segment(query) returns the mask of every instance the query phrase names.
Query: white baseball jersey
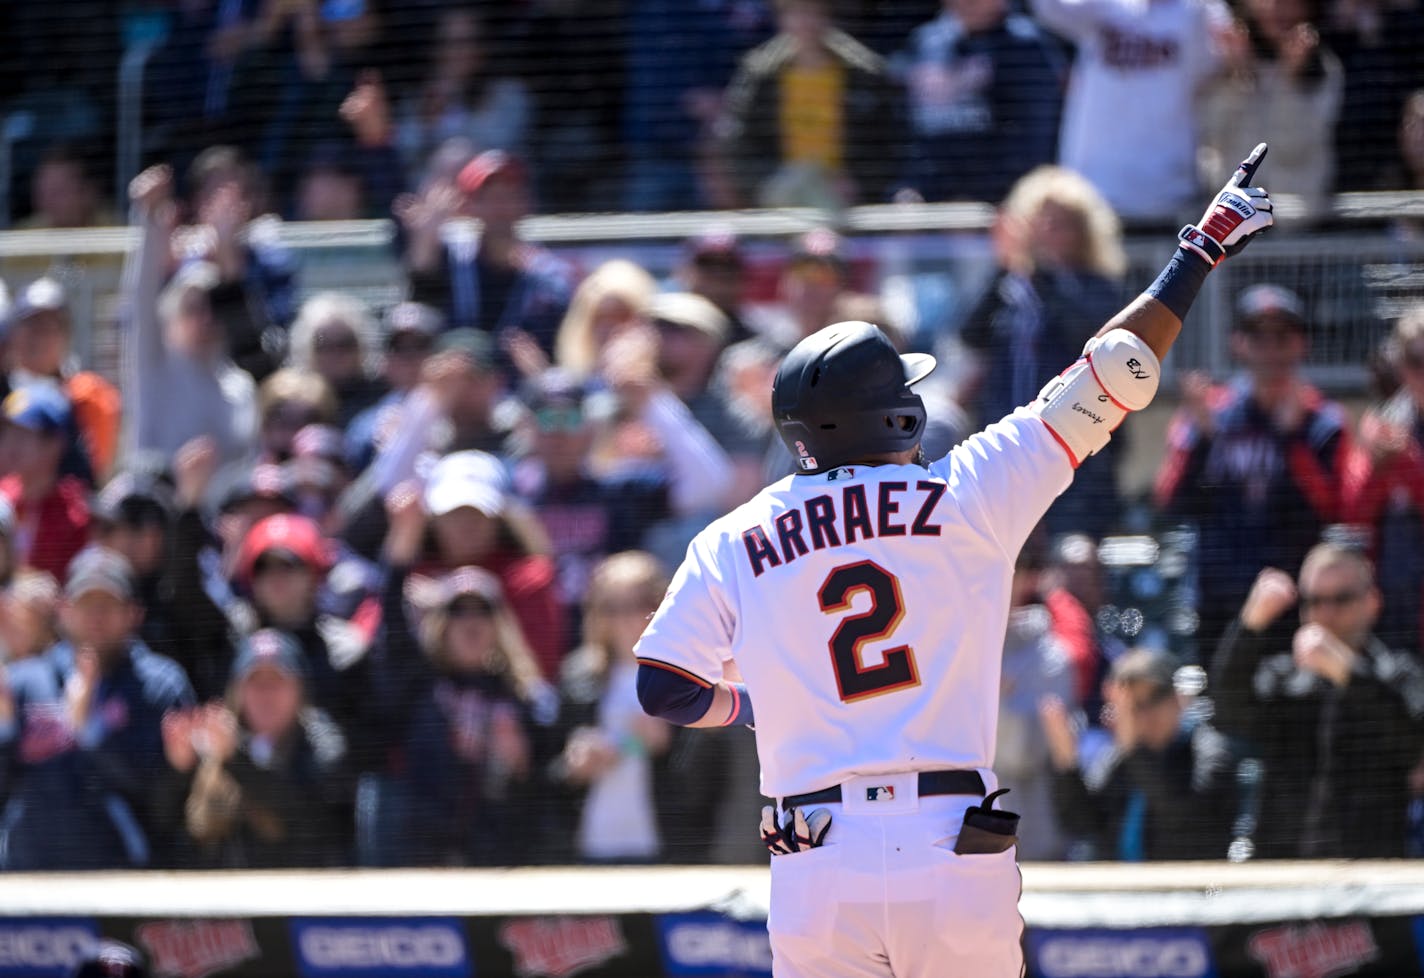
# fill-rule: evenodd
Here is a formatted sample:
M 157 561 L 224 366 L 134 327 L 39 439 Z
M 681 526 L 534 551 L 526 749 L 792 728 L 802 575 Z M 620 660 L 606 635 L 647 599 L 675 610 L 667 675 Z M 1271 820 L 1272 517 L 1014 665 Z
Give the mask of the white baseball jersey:
M 776 798 L 826 788 L 854 776 L 927 769 L 991 767 L 996 736 L 1000 667 L 1015 558 L 1033 528 L 1073 475 L 1067 453 L 1037 416 L 1023 408 L 966 441 L 933 465 L 850 465 L 814 475 L 790 475 L 710 525 L 694 539 L 665 599 L 634 650 L 642 661 L 671 668 L 707 685 L 722 679 L 724 660 L 735 659 L 755 707 L 762 794 Z

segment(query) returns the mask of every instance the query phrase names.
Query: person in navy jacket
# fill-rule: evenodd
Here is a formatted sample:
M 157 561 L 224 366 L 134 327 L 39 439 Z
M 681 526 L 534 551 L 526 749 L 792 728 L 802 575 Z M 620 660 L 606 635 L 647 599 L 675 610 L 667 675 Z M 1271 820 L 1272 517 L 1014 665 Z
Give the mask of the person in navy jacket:
M 93 546 L 77 555 L 70 567 L 61 617 L 62 640 L 42 655 L 10 665 L 0 697 L 0 788 L 7 800 L 0 818 L 0 868 L 11 870 L 77 870 L 146 866 L 157 862 L 175 820 L 157 803 L 162 794 L 153 790 L 165 769 L 161 725 L 166 712 L 191 707 L 195 701 L 187 676 L 175 662 L 152 651 L 136 637 L 143 610 L 136 604 L 132 571 L 126 560 L 114 551 Z

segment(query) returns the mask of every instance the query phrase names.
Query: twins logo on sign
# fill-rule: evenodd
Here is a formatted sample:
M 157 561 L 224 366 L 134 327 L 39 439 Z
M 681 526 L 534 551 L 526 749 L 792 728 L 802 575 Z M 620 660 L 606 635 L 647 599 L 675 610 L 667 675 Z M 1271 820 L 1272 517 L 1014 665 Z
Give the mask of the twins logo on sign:
M 565 978 L 601 964 L 627 952 L 628 948 L 617 919 L 609 916 L 528 918 L 507 921 L 500 929 L 500 942 L 513 954 L 516 973 L 522 978 Z
M 136 928 L 135 937 L 148 954 L 156 975 L 176 978 L 203 978 L 260 956 L 261 952 L 249 922 L 244 920 L 219 919 L 215 920 L 169 920 L 146 923 Z
M 1247 940 L 1247 950 L 1251 957 L 1261 963 L 1270 978 L 1334 978 L 1354 972 L 1361 965 L 1379 958 L 1380 951 L 1368 922 L 1361 920 L 1351 920 L 1339 924 L 1321 923 L 1282 926 L 1256 932 Z

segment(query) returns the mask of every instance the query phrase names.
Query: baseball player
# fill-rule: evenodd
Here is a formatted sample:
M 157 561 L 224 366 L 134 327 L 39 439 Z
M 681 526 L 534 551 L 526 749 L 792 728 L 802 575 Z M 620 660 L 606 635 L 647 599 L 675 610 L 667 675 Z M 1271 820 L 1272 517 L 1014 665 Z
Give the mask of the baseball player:
M 940 975 L 1017 976 L 1023 969 L 1015 850 L 1018 817 L 994 806 L 1000 791 L 992 770 L 1000 662 L 1015 557 L 1030 532 L 1082 461 L 1102 448 L 1127 413 L 1147 407 L 1158 387 L 1160 362 L 1211 267 L 1272 224 L 1271 201 L 1263 189 L 1247 186 L 1267 148 L 1262 143 L 1212 201 L 1200 222 L 1182 229 L 1179 248 L 1155 283 L 1090 338 L 1082 357 L 1046 384 L 1036 399 L 931 463 L 919 449 L 927 412 L 912 387 L 936 366 L 928 354 L 898 355 L 881 329 L 866 323 L 838 323 L 803 339 L 784 359 L 773 384 L 773 411 L 779 431 L 800 468 L 703 530 L 692 542 L 665 598 L 637 645 L 639 696 L 646 712 L 685 726 L 755 725 L 763 794 L 776 800 L 763 814 L 762 833 L 772 851 L 769 925 L 776 978 L 927 978 Z M 723 678 L 728 659 L 738 665 L 745 684 Z

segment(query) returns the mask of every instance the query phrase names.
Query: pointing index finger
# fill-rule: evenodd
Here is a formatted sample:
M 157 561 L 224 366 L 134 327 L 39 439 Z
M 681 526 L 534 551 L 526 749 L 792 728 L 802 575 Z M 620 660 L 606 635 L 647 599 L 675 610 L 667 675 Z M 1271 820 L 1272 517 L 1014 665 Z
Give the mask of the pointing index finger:
M 1249 156 L 1239 166 L 1232 179 L 1232 184 L 1239 187 L 1249 185 L 1254 178 L 1256 172 L 1267 153 L 1269 147 L 1263 142 L 1257 144 Z

